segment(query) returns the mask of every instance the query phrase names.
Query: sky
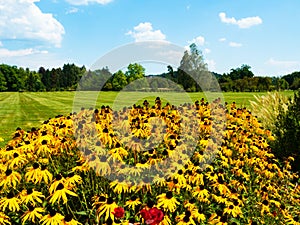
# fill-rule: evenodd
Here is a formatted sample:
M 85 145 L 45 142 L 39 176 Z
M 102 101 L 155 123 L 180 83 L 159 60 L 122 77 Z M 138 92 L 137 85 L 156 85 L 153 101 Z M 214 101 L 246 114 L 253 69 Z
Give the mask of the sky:
M 85 65 L 88 69 L 100 58 L 114 50 L 124 46 L 145 41 L 161 41 L 185 48 L 195 42 L 201 51 L 210 71 L 223 74 L 244 64 L 249 65 L 256 76 L 280 76 L 296 71 L 300 71 L 300 28 L 299 0 L 208 0 L 74 0 L 0 0 L 0 63 L 19 66 L 36 70 L 42 66 L 46 68 L 57 68 L 66 63 L 74 63 L 79 66 Z M 166 66 L 158 63 L 145 63 L 146 74 L 167 71 Z

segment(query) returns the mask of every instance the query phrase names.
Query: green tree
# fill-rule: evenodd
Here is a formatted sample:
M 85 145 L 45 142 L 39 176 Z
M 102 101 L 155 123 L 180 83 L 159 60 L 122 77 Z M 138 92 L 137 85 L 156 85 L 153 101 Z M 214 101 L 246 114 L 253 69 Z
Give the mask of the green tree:
M 185 90 L 190 91 L 200 91 L 201 89 L 210 87 L 211 77 L 212 76 L 208 74 L 207 65 L 204 61 L 202 53 L 197 47 L 194 43 L 189 46 L 190 47 L 190 51 L 185 51 L 180 63 L 180 65 L 178 69 L 178 83 L 182 85 Z M 205 84 L 200 89 L 199 83 Z
M 127 82 L 128 84 L 135 80 L 140 79 L 145 77 L 145 68 L 139 64 L 137 63 L 132 63 L 134 64 L 129 64 L 127 68 L 127 72 L 126 70 L 125 74 L 127 78 Z
M 254 77 L 254 75 L 252 71 L 250 69 L 252 68 L 248 65 L 244 64 L 240 67 L 235 69 L 231 69 L 231 70 L 229 74 L 230 79 L 232 80 L 236 80 L 246 78 L 250 78 Z
M 284 79 L 278 79 L 276 83 L 276 89 L 279 90 L 285 90 L 289 89 L 289 83 Z
M 0 72 L 0 91 L 6 91 L 7 89 L 7 83 L 5 77 L 1 71 Z
M 291 88 L 292 90 L 296 90 L 300 88 L 300 78 L 296 77 L 298 78 L 295 78 L 291 86 Z
M 118 71 L 113 75 L 112 82 L 112 86 L 113 90 L 119 91 L 120 90 L 121 90 L 128 84 L 127 81 L 126 75 L 120 70 Z

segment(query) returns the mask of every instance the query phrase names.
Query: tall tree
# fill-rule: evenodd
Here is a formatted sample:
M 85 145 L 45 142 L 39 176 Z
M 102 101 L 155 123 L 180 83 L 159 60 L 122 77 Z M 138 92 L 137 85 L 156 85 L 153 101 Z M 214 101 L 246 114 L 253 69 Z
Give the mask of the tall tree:
M 114 90 L 118 91 L 123 89 L 128 83 L 127 84 L 127 79 L 124 73 L 120 70 L 114 74 L 113 77 L 112 82 L 112 86 L 113 90 Z
M 140 79 L 145 77 L 145 68 L 141 65 L 137 63 L 132 63 L 134 64 L 129 64 L 127 68 L 127 72 L 126 70 L 125 74 L 127 78 L 127 82 L 129 83 L 135 80 Z
M 178 83 L 182 85 L 185 90 L 190 91 L 198 91 L 202 89 L 209 89 L 211 80 L 211 74 L 208 73 L 207 65 L 204 61 L 204 59 L 201 51 L 197 48 L 196 43 L 195 45 L 194 43 L 190 45 L 190 51 L 185 51 L 180 63 L 180 65 L 178 69 Z M 199 83 L 203 84 L 201 88 L 200 89 Z

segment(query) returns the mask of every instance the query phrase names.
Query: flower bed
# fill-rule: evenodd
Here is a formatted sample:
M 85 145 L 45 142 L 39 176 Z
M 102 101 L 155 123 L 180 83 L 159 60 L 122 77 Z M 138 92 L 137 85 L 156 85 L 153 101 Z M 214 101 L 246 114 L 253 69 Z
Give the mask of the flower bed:
M 274 139 L 270 131 L 263 129 L 257 119 L 247 109 L 237 109 L 234 104 L 224 106 L 217 100 L 211 104 L 205 103 L 203 99 L 192 105 L 188 104 L 176 107 L 168 104 L 164 106 L 158 97 L 153 107 L 146 100 L 143 105 L 126 108 L 119 112 L 113 112 L 108 106 L 97 109 L 83 109 L 79 112 L 50 119 L 44 122 L 40 128 L 27 131 L 17 129 L 12 140 L 0 151 L 0 224 L 44 224 L 48 225 L 63 224 L 148 224 L 152 225 L 181 224 L 298 224 L 300 208 L 299 197 L 300 189 L 296 182 L 297 176 L 290 171 L 290 160 L 281 165 L 274 157 L 267 142 Z

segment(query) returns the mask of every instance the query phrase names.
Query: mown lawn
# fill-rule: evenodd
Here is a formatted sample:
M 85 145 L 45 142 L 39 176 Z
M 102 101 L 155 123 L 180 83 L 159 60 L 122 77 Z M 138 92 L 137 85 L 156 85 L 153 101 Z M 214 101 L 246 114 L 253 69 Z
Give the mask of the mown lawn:
M 239 107 L 250 107 L 249 100 L 253 100 L 255 95 L 262 95 L 266 94 L 265 92 L 255 93 L 235 93 L 231 92 L 225 93 L 208 93 L 206 97 L 203 93 L 163 93 L 129 92 L 123 92 L 119 94 L 116 92 L 102 92 L 98 94 L 97 92 L 80 92 L 78 97 L 78 93 L 72 92 L 38 92 L 32 93 L 26 92 L 22 93 L 16 92 L 0 92 L 0 135 L 5 141 L 0 144 L 2 146 L 11 138 L 13 133 L 17 127 L 27 130 L 33 127 L 38 127 L 43 121 L 61 114 L 66 115 L 73 111 L 74 98 L 76 105 L 81 106 L 82 104 L 87 107 L 99 107 L 102 105 L 109 105 L 115 109 L 119 109 L 125 106 L 129 106 L 133 104 L 141 104 L 145 98 L 152 104 L 157 96 L 160 96 L 164 102 L 168 101 L 172 104 L 177 105 L 187 102 L 192 102 L 196 100 L 200 100 L 203 97 L 210 100 L 220 97 L 229 103 L 236 102 Z M 283 95 L 291 96 L 293 95 L 293 91 L 285 91 Z M 98 99 L 95 103 L 94 99 Z

